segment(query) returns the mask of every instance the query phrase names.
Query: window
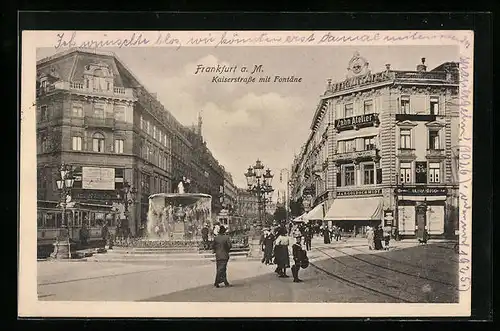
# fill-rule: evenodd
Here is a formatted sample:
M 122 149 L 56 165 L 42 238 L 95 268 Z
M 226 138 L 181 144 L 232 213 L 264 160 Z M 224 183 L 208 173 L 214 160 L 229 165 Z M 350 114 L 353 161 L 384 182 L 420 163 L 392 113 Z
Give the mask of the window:
M 153 134 L 153 138 L 156 139 L 157 137 L 157 132 L 156 127 L 154 124 L 152 127 Z
M 46 134 L 42 134 L 40 138 L 41 142 L 41 152 L 44 153 L 48 151 L 48 138 Z
M 411 171 L 411 163 L 407 162 L 403 163 L 400 163 L 400 183 L 411 183 L 411 176 L 412 178 Z
M 400 132 L 400 148 L 403 149 L 410 149 L 411 147 L 411 129 L 401 129 Z
M 146 121 L 146 130 L 147 134 L 150 134 L 150 122 L 148 121 Z
M 410 100 L 409 96 L 402 96 L 401 99 L 401 114 L 410 114 Z
M 111 86 L 110 82 L 107 82 L 107 91 L 109 91 Z
M 365 185 L 374 184 L 375 182 L 375 173 L 374 164 L 364 164 L 363 167 L 363 173 L 364 183 Z
M 345 153 L 345 141 L 338 141 L 338 149 L 337 147 L 338 151 L 336 152 L 341 153 Z
M 374 137 L 366 137 L 368 138 L 364 138 L 364 150 L 371 150 L 375 149 L 375 141 Z
M 48 109 L 46 105 L 42 106 L 41 105 L 40 112 L 40 120 L 42 121 L 46 121 L 48 118 Z
M 440 181 L 440 163 L 430 163 L 429 166 L 429 183 L 439 183 Z
M 101 105 L 96 105 L 94 109 L 94 117 L 103 119 L 104 117 L 104 107 Z
M 368 101 L 364 101 L 364 114 L 368 114 L 373 113 L 373 101 L 371 100 L 366 100 Z
M 105 139 L 104 135 L 100 134 L 101 133 L 97 133 L 93 135 L 93 151 L 96 152 L 104 152 L 104 143 Z
M 122 139 L 116 139 L 115 142 L 115 153 L 123 153 L 124 145 L 124 140 Z
M 140 129 L 143 130 L 144 130 L 144 120 L 142 115 L 140 115 Z
M 75 117 L 83 117 L 83 107 L 80 105 L 73 105 L 72 110 L 72 116 Z
M 344 167 L 344 185 L 346 186 L 350 186 L 355 185 L 355 170 L 354 165 L 349 165 Z
M 430 100 L 430 114 L 433 115 L 438 115 L 439 113 L 439 97 L 431 97 Z
M 41 85 L 42 89 L 46 89 L 47 87 L 47 81 L 45 78 L 42 82 L 41 80 Z
M 89 79 L 85 79 L 85 86 L 88 90 L 89 88 L 90 83 Z
M 82 149 L 82 137 L 77 136 L 73 136 L 72 139 L 72 150 L 79 151 L 83 150 Z
M 440 149 L 439 132 L 438 130 L 429 130 L 429 149 L 433 150 L 437 150 Z
M 353 139 L 349 140 L 346 140 L 345 143 L 345 152 L 351 152 L 355 151 L 355 140 Z
M 125 121 L 125 111 L 124 107 L 120 106 L 121 107 L 116 107 L 114 111 L 115 119 L 115 120 L 120 121 Z
M 346 104 L 344 110 L 344 117 L 352 117 L 354 112 L 353 105 L 351 102 L 350 104 Z

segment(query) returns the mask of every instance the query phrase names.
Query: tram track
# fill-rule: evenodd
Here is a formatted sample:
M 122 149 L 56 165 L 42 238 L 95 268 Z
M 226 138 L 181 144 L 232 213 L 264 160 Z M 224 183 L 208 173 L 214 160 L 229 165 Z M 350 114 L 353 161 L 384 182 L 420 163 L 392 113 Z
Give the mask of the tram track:
M 340 253 L 350 257 L 361 262 L 383 269 L 393 272 L 419 279 L 436 283 L 447 286 L 451 288 L 455 289 L 458 287 L 454 284 L 443 281 L 434 279 L 416 274 L 396 269 L 385 266 L 380 265 L 354 255 L 344 252 L 338 248 L 333 247 L 332 249 Z M 324 251 L 323 254 L 328 255 Z M 417 268 L 419 267 L 414 267 Z
M 403 261 L 393 259 L 383 256 L 379 254 L 371 254 L 371 256 L 393 263 L 397 263 L 410 267 L 418 269 L 419 269 L 423 268 L 419 266 L 414 264 Z M 427 267 L 427 270 L 453 277 L 453 275 L 449 273 L 439 269 Z M 354 250 L 363 253 L 367 253 L 355 247 L 349 247 Z M 442 246 L 437 246 L 440 247 L 444 247 Z
M 344 255 L 340 257 L 336 257 L 329 254 L 322 249 L 316 249 L 321 253 L 345 268 L 356 271 L 356 276 L 359 276 L 360 273 L 366 275 L 368 279 L 381 280 L 379 284 L 386 289 L 377 289 L 369 286 L 365 283 L 354 281 L 328 271 L 312 262 L 313 267 L 342 282 L 350 284 L 364 289 L 371 292 L 383 295 L 392 299 L 396 298 L 403 302 L 420 302 L 419 298 L 423 293 L 427 292 L 427 301 L 434 301 L 429 297 L 430 291 L 426 289 L 432 289 L 432 294 L 441 297 L 446 297 L 450 294 L 429 286 L 429 282 L 440 283 L 444 283 L 434 279 L 430 279 L 426 277 L 418 276 L 397 270 L 384 267 L 373 263 L 369 263 L 370 266 L 381 268 L 387 272 L 404 274 L 405 276 L 409 275 L 413 277 L 417 277 L 420 281 L 424 281 L 424 284 L 412 284 L 394 277 L 389 274 L 376 273 L 376 269 L 370 271 L 366 270 L 359 266 L 355 266 L 350 263 L 344 262 L 340 258 L 346 256 L 365 263 L 369 262 L 335 248 L 333 249 Z M 447 283 L 446 286 L 451 289 L 456 290 L 457 286 Z M 396 295 L 388 293 L 396 291 Z M 416 299 L 408 300 L 408 296 Z M 402 295 L 407 297 L 407 299 L 401 298 Z

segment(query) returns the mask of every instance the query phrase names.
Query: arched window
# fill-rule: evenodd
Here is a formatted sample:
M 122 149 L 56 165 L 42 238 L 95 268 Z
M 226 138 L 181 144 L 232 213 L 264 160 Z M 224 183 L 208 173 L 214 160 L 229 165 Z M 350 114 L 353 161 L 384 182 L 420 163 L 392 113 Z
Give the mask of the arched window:
M 96 152 L 104 152 L 104 146 L 105 138 L 103 134 L 99 133 L 95 133 L 93 136 L 93 151 Z

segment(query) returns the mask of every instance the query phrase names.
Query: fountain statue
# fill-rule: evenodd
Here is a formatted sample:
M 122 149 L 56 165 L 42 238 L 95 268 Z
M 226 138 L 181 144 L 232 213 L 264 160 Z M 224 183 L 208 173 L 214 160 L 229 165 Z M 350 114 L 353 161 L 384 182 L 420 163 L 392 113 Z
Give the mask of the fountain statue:
M 211 224 L 211 196 L 206 194 L 196 193 L 185 193 L 182 181 L 178 186 L 178 193 L 162 193 L 154 194 L 149 197 L 149 208 L 147 218 L 147 240 L 166 241 L 191 241 L 201 239 L 201 229 L 204 223 Z

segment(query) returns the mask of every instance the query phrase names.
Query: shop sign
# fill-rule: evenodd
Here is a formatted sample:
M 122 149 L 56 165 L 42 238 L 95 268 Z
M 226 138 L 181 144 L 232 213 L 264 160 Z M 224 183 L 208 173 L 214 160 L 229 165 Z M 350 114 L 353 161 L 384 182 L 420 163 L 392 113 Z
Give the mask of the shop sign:
M 82 167 L 82 189 L 103 190 L 115 190 L 115 168 L 85 167 Z
M 337 192 L 337 196 L 351 196 L 374 195 L 378 195 L 382 194 L 382 189 L 366 189 L 360 190 L 362 189 L 358 190 L 340 191 Z
M 394 211 L 390 209 L 386 209 L 388 210 L 384 210 L 384 218 L 383 216 L 384 222 L 384 227 L 391 227 L 393 226 L 394 216 Z
M 415 187 L 409 188 L 406 187 L 402 188 L 396 188 L 396 192 L 397 194 L 406 195 L 423 196 L 427 195 L 431 195 L 438 196 L 447 195 L 447 189 L 445 188 L 439 188 L 419 187 Z
M 342 130 L 346 130 L 354 128 L 354 126 L 361 127 L 373 126 L 378 123 L 378 114 L 374 113 L 372 114 L 368 114 L 356 116 L 335 120 L 335 128 L 340 131 Z

